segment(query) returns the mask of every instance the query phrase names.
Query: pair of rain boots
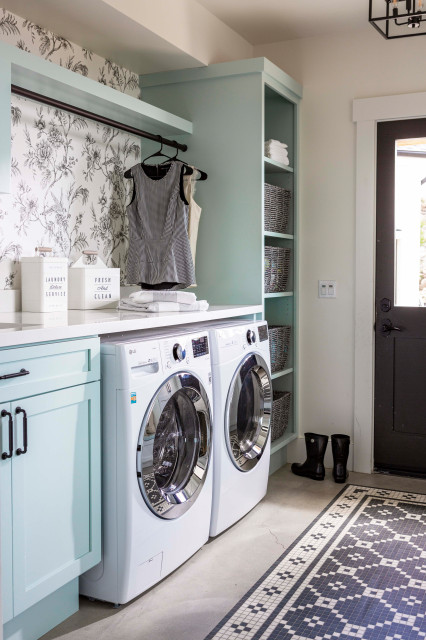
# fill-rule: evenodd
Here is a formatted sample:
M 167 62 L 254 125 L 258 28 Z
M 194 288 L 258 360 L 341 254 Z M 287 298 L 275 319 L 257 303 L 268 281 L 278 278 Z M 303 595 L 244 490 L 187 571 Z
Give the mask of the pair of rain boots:
M 316 480 L 324 480 L 325 474 L 324 457 L 328 441 L 328 436 L 309 432 L 304 434 L 307 454 L 307 460 L 303 463 L 293 463 L 291 469 L 294 474 Z M 347 462 L 349 453 L 350 437 L 343 434 L 332 434 L 331 438 L 333 458 L 333 477 L 336 483 L 344 483 L 348 477 L 347 466 Z

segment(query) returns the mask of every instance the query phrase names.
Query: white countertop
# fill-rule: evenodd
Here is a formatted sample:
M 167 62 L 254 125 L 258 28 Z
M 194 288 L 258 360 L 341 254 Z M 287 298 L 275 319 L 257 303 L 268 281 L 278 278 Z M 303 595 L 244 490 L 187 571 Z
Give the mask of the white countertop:
M 223 319 L 262 313 L 262 305 L 240 306 L 212 306 L 205 312 L 144 313 L 125 311 L 119 311 L 114 309 L 81 311 L 73 310 L 61 313 L 36 313 L 24 312 L 8 313 L 4 312 L 0 313 L 0 348 L 42 342 L 96 335 L 133 331 Z

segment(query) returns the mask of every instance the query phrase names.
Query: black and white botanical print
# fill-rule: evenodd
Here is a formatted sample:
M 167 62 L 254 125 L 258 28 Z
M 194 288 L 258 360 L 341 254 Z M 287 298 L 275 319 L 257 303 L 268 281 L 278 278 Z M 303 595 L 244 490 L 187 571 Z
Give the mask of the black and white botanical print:
M 84 249 L 97 249 L 101 258 L 108 266 L 120 268 L 124 277 L 128 245 L 128 232 L 126 208 L 132 186 L 123 176 L 124 170 L 137 162 L 140 155 L 140 139 L 119 131 L 48 106 L 38 105 L 26 99 L 13 96 L 12 109 L 16 115 L 12 124 L 12 196 L 0 198 L 0 261 L 5 258 L 18 259 L 20 255 L 33 255 L 36 246 L 49 246 L 59 255 L 65 256 L 73 263 Z M 10 278 L 6 284 L 3 277 L 0 288 L 11 287 Z
M 97 249 L 102 260 L 110 267 L 119 267 L 124 278 L 128 244 L 128 229 L 125 208 L 133 185 L 122 177 L 125 169 L 135 164 L 140 156 L 140 139 L 66 112 L 13 96 L 11 105 L 12 131 L 11 196 L 0 196 L 0 289 L 19 287 L 19 275 L 18 262 L 21 256 L 34 255 L 35 246 L 50 246 L 59 255 L 65 256 L 73 263 L 85 248 Z M 0 8 L 0 39 L 126 93 L 138 97 L 138 75 L 34 24 Z
M 80 74 L 91 78 L 120 91 L 136 97 L 140 94 L 137 74 L 84 48 L 24 18 L 18 16 L 4 9 L 0 9 L 0 39 L 25 51 L 35 54 Z

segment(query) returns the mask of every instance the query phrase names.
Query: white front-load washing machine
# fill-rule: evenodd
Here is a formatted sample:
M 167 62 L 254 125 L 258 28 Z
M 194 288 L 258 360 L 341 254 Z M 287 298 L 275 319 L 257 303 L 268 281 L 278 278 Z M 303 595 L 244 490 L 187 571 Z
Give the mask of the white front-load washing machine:
M 209 536 L 212 495 L 212 380 L 208 331 L 199 330 L 191 334 L 143 338 L 114 338 L 101 344 L 102 379 L 103 491 L 103 546 L 101 563 L 80 578 L 80 592 L 84 595 L 122 605 L 137 596 L 173 571 L 203 546 Z
M 234 323 L 229 326 L 220 326 L 210 330 L 215 417 L 213 438 L 214 458 L 213 496 L 210 535 L 216 536 L 248 513 L 266 495 L 270 458 L 270 420 L 272 404 L 272 390 L 267 322 L 247 323 Z

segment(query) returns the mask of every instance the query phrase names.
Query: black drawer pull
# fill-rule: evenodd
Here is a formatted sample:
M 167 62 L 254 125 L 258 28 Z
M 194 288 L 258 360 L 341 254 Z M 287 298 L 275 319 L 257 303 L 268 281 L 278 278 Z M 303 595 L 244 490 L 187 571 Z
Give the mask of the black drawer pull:
M 17 407 L 15 411 L 16 414 L 23 413 L 23 442 L 24 446 L 23 449 L 19 447 L 16 451 L 16 454 L 19 455 L 27 453 L 28 448 L 28 444 L 27 421 L 27 414 L 25 410 L 20 407 Z
M 8 424 L 9 428 L 9 453 L 5 452 L 3 452 L 1 456 L 3 460 L 5 460 L 12 457 L 13 453 L 13 423 L 12 414 L 6 410 L 2 410 L 0 414 L 1 418 L 8 416 L 9 418 Z
M 10 379 L 12 378 L 24 376 L 30 374 L 30 372 L 23 368 L 18 372 L 9 374 L 7 374 L 0 376 L 0 380 Z

